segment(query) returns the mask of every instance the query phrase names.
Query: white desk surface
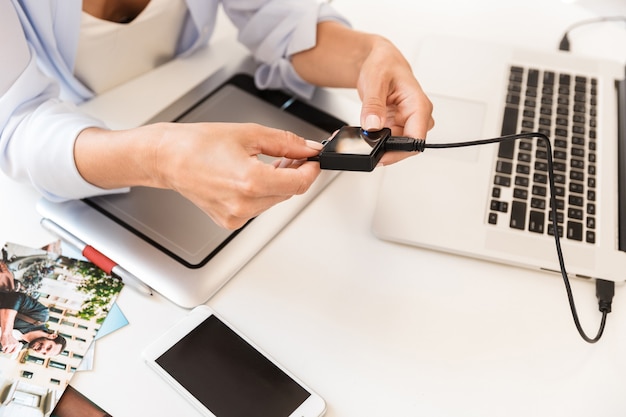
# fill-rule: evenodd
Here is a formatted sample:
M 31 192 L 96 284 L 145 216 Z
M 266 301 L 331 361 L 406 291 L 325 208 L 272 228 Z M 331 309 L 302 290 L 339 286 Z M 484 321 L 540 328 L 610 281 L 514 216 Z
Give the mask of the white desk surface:
M 626 410 L 626 292 L 618 286 L 604 337 L 594 346 L 582 341 L 574 328 L 562 282 L 559 277 L 379 241 L 369 231 L 380 172 L 342 174 L 218 293 L 208 303 L 324 397 L 328 404 L 328 417 L 395 416 L 622 416 Z M 356 29 L 374 29 L 395 41 L 411 60 L 421 37 L 430 33 L 450 33 L 555 49 L 564 29 L 572 23 L 593 16 L 595 11 L 575 3 L 552 0 L 401 1 L 335 0 L 336 7 L 350 16 Z M 118 302 L 131 324 L 97 342 L 94 371 L 79 372 L 71 383 L 114 416 L 195 416 L 197 412 L 141 362 L 140 351 L 187 312 L 159 296 L 145 298 L 129 288 L 123 291 Z M 32 189 L 1 177 L 4 199 L 0 209 L 0 240 L 37 246 L 52 239 L 41 227 L 34 207 L 38 196 Z M 572 37 L 574 53 L 620 58 L 626 42 L 624 27 L 616 24 L 580 29 Z M 169 87 L 163 97 L 143 94 L 145 105 L 124 107 L 125 116 L 140 118 L 171 95 L 181 94 L 194 75 L 203 73 L 202 61 L 215 58 L 216 50 L 179 65 L 176 71 L 187 71 L 183 81 L 172 82 L 174 71 L 155 73 L 145 79 Z M 574 280 L 572 284 L 584 328 L 593 334 L 599 322 L 593 284 Z M 216 40 L 232 35 L 232 27 L 223 23 Z M 95 110 L 113 100 L 115 94 L 93 106 Z M 354 116 L 358 121 L 358 105 L 355 101 Z

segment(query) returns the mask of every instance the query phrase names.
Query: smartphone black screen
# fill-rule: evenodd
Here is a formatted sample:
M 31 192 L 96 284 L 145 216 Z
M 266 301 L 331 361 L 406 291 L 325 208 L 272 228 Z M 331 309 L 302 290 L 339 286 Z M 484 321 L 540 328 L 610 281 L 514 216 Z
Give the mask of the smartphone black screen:
M 309 397 L 310 393 L 274 364 L 215 316 L 211 315 L 193 330 L 158 358 L 156 362 L 207 408 L 218 417 L 275 417 L 288 416 Z

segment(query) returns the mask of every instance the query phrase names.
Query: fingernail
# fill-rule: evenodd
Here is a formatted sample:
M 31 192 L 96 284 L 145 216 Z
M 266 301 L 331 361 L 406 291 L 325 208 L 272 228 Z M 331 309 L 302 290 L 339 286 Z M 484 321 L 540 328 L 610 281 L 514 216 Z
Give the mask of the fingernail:
M 308 147 L 319 151 L 320 150 L 322 149 L 324 145 L 322 143 L 315 141 L 310 140 L 306 140 L 305 142 Z
M 375 115 L 368 115 L 365 120 L 365 122 L 363 128 L 366 130 L 380 130 L 381 128 L 381 121 L 379 117 Z

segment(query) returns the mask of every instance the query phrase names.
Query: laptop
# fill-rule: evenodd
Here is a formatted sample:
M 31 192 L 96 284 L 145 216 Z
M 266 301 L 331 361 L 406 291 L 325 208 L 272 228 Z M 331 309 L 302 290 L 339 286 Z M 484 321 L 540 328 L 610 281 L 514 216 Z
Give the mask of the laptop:
M 238 230 L 230 231 L 217 226 L 204 212 L 176 192 L 137 186 L 128 192 L 60 203 L 54 203 L 41 198 L 36 209 L 41 215 L 106 255 L 160 294 L 182 307 L 191 308 L 204 303 L 253 257 L 320 192 L 336 177 L 337 173 L 324 171 L 306 194 L 296 196 L 269 209 Z M 215 75 L 161 112 L 151 121 L 174 121 L 182 123 L 205 122 L 251 122 L 295 132 L 308 139 L 321 141 L 346 123 L 309 103 L 299 100 L 281 91 L 257 89 L 249 72 L 238 72 L 228 77 L 222 72 Z M 216 83 L 216 77 L 227 78 Z M 264 158 L 266 162 L 271 163 L 271 158 Z
M 516 49 L 506 45 L 438 36 L 424 40 L 414 64 L 414 71 L 434 105 L 435 128 L 428 135 L 427 143 L 440 143 L 489 138 L 523 132 L 542 132 L 550 138 L 553 150 L 559 227 L 555 231 L 551 224 L 546 149 L 537 139 L 452 149 L 427 149 L 421 156 L 384 168 L 372 224 L 373 232 L 380 239 L 523 267 L 560 273 L 553 233 L 560 234 L 568 275 L 622 282 L 626 277 L 626 94 L 624 63 L 578 57 L 568 53 Z

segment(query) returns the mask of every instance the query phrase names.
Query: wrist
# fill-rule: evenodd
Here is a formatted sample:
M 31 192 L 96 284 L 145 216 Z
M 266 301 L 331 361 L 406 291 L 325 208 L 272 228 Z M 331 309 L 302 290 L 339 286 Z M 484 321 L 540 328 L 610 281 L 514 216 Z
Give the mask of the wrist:
M 153 139 L 149 128 L 145 127 L 116 131 L 93 127 L 83 130 L 76 139 L 74 150 L 74 157 L 76 166 L 83 179 L 95 186 L 105 189 L 121 188 L 140 185 L 149 186 L 154 185 L 154 175 L 151 171 L 152 166 L 149 162 L 153 154 L 151 143 Z
M 311 84 L 328 87 L 355 88 L 361 67 L 377 44 L 386 40 L 378 35 L 356 31 L 337 22 L 331 21 L 318 23 L 315 47 L 295 54 L 291 58 L 292 65 L 300 77 Z

